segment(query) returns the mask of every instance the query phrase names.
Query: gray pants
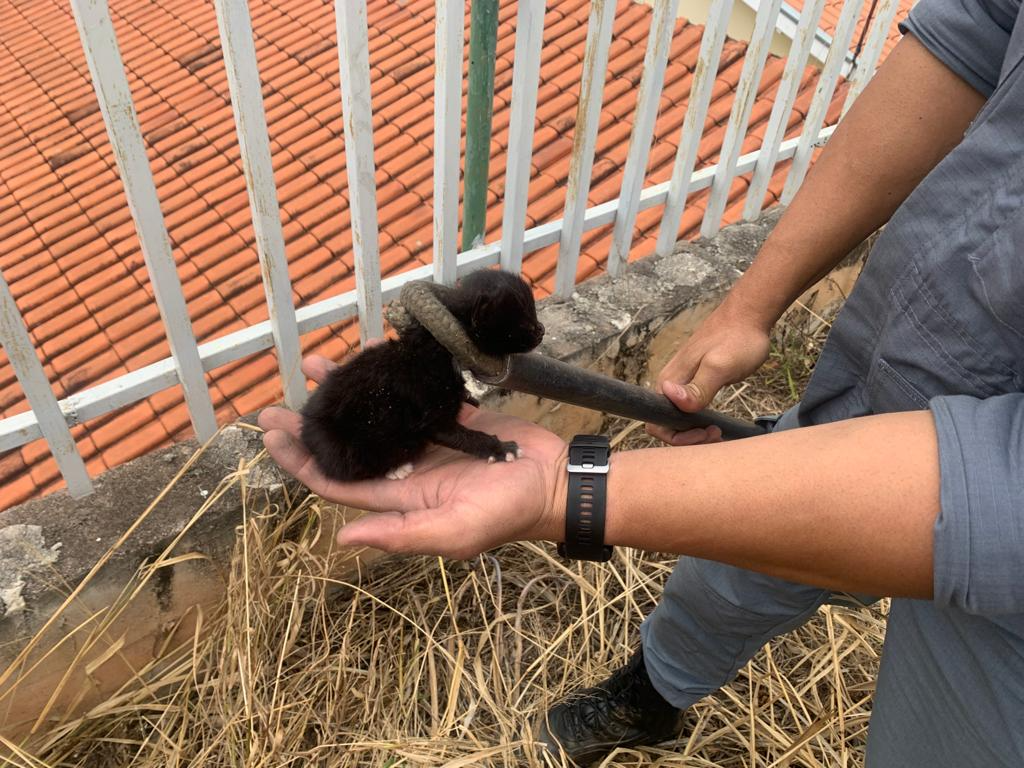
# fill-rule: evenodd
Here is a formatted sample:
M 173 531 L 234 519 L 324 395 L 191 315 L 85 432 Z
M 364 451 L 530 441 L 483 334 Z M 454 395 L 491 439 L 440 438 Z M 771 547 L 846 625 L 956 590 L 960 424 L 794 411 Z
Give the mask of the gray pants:
M 664 698 L 678 708 L 685 708 L 727 684 L 764 644 L 776 636 L 802 625 L 825 603 L 871 602 L 872 598 L 841 595 L 716 562 L 690 557 L 681 557 L 668 581 L 660 603 L 642 625 L 641 634 L 647 671 L 654 685 Z M 797 426 L 794 407 L 780 417 L 775 431 Z
M 715 562 L 683 556 L 679 561 L 667 583 L 660 603 L 641 627 L 645 662 L 650 679 L 664 698 L 678 708 L 686 708 L 730 682 L 761 647 L 775 636 L 800 626 L 831 596 L 828 591 L 796 584 Z

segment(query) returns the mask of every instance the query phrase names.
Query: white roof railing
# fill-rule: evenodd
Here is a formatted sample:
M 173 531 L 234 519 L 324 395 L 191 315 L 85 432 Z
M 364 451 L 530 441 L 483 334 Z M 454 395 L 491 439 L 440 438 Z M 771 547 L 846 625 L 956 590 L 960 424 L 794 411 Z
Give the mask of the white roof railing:
M 806 172 L 814 148 L 826 142 L 835 127 L 823 124 L 840 77 L 850 72 L 848 46 L 862 5 L 860 0 L 847 0 L 832 40 L 816 28 L 824 0 L 811 0 L 799 15 L 782 0 L 740 0 L 758 11 L 754 40 L 748 47 L 718 163 L 698 168 L 698 157 L 733 0 L 711 0 L 670 181 L 646 186 L 647 167 L 675 25 L 674 0 L 655 0 L 628 153 L 618 198 L 587 207 L 616 7 L 612 0 L 594 0 L 591 9 L 563 217 L 526 228 L 546 0 L 519 0 L 517 17 L 513 88 L 501 240 L 457 252 L 464 20 L 465 5 L 437 0 L 434 165 L 434 263 L 381 279 L 377 213 L 366 4 L 357 0 L 335 0 L 356 289 L 306 306 L 294 307 L 281 226 L 251 21 L 246 0 L 214 0 L 270 319 L 198 345 L 194 336 L 106 0 L 70 0 L 171 350 L 168 358 L 60 400 L 55 397 L 6 283 L 0 275 L 0 338 L 33 410 L 0 420 L 0 452 L 44 437 L 73 495 L 87 494 L 92 487 L 69 428 L 181 384 L 196 434 L 206 440 L 218 428 L 204 375 L 245 356 L 275 348 L 286 403 L 298 408 L 307 392 L 299 367 L 300 336 L 343 320 L 359 318 L 362 340 L 382 333 L 382 308 L 409 280 L 428 279 L 449 283 L 470 270 L 495 265 L 519 272 L 526 254 L 558 243 L 556 294 L 570 296 L 575 285 L 582 233 L 605 225 L 615 226 L 607 271 L 621 275 L 631 254 L 634 225 L 640 211 L 663 206 L 657 251 L 674 248 L 683 213 L 695 192 L 710 189 L 701 232 L 708 236 L 719 229 L 735 178 L 752 175 L 744 217 L 757 216 L 771 175 L 783 161 L 794 160 L 782 197 L 791 198 Z M 794 40 L 760 149 L 741 154 L 774 28 Z M 899 3 L 882 0 L 852 81 L 844 111 L 873 74 Z M 825 61 L 801 135 L 785 140 L 786 127 L 808 58 L 821 54 Z

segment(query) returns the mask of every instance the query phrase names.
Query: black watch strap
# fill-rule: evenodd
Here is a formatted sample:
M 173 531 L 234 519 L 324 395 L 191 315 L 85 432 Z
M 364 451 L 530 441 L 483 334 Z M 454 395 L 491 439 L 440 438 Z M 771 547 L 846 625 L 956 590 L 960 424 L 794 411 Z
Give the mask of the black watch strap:
M 583 560 L 606 561 L 611 557 L 612 547 L 604 544 L 605 517 L 607 498 L 607 477 L 610 455 L 610 445 L 607 436 L 577 435 L 571 442 L 569 448 L 568 483 L 565 536 L 565 542 L 558 545 L 558 553 L 564 557 Z

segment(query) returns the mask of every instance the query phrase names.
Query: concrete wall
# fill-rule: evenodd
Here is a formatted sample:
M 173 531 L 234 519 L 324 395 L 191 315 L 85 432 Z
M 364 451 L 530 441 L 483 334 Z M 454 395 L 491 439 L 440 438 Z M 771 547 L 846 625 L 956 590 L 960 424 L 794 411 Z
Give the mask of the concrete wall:
M 93 495 L 77 501 L 62 493 L 27 503 L 0 515 L 0 732 L 11 740 L 45 732 L 60 720 L 96 704 L 176 645 L 190 641 L 197 621 L 217 608 L 222 597 L 237 527 L 246 513 L 242 500 L 255 494 L 273 504 L 304 491 L 265 461 L 253 464 L 262 451 L 260 435 L 249 422 L 226 428 L 206 447 L 186 442 L 102 474 Z M 618 281 L 602 278 L 583 283 L 571 303 L 547 299 L 539 312 L 548 331 L 541 352 L 634 382 L 648 383 L 680 343 L 713 308 L 753 257 L 780 214 L 773 210 L 754 223 L 729 226 L 713 239 L 680 245 L 673 255 L 640 260 Z M 478 392 L 485 405 L 542 423 L 563 436 L 598 429 L 602 414 L 528 396 L 482 388 Z M 329 552 L 335 529 L 356 511 L 341 508 L 321 516 L 318 546 L 331 556 L 338 571 L 346 574 L 379 558 L 379 553 Z M 818 304 L 829 303 L 850 287 L 862 263 L 859 251 L 832 275 L 830 286 L 812 290 Z

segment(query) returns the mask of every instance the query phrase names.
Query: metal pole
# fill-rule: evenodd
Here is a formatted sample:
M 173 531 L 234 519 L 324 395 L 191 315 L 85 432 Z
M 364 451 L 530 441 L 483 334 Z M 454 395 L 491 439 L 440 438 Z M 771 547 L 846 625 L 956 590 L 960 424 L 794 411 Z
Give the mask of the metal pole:
M 768 428 L 761 424 L 741 420 L 710 410 L 688 413 L 678 410 L 666 397 L 637 385 L 631 384 L 536 353 L 508 355 L 507 369 L 499 378 L 473 374 L 481 381 L 496 386 L 616 415 L 657 424 L 678 430 L 716 426 L 720 428 L 725 439 L 737 439 L 766 434 Z
M 464 194 L 464 214 L 462 238 L 462 250 L 468 250 L 482 243 L 485 230 L 487 191 L 492 123 L 494 80 L 498 18 L 498 0 L 473 0 L 471 14 L 471 32 L 470 39 Z

